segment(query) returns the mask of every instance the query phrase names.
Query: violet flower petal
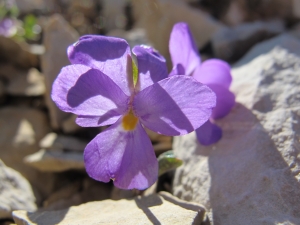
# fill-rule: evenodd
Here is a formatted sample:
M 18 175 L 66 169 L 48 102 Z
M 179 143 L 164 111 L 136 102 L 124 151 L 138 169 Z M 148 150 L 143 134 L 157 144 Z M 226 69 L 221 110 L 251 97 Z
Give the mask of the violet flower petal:
M 217 101 L 216 106 L 213 110 L 210 118 L 217 119 L 221 118 L 227 115 L 235 104 L 235 95 L 226 88 L 217 84 L 208 84 L 207 86 L 213 90 L 217 97 Z
M 212 59 L 204 61 L 200 67 L 199 65 L 196 69 L 193 74 L 193 77 L 200 82 L 204 84 L 217 84 L 224 87 L 228 89 L 230 86 L 232 79 L 232 77 L 230 71 L 231 70 L 229 65 L 225 61 L 217 59 Z
M 181 74 L 191 75 L 192 73 L 199 64 L 200 66 L 201 60 L 196 45 L 190 30 L 187 24 L 182 22 L 174 25 L 170 36 L 169 45 L 169 49 L 173 66 L 175 66 L 179 64 L 184 68 L 185 72 Z
M 72 64 L 81 64 L 86 65 L 92 68 L 98 69 L 102 72 L 110 77 L 123 91 L 123 92 L 129 96 L 131 93 L 131 81 L 127 76 L 132 76 L 132 72 L 127 69 L 132 67 L 131 62 L 132 61 L 127 58 L 131 56 L 130 48 L 127 42 L 123 39 L 111 37 L 102 36 L 98 35 L 87 35 L 81 37 L 79 41 L 72 45 L 68 49 L 68 55 L 69 59 Z
M 136 55 L 138 66 L 139 77 L 138 80 L 139 90 L 142 90 L 151 85 L 165 78 L 167 78 L 168 74 L 166 63 L 165 59 L 158 53 L 153 50 L 152 48 L 148 48 L 143 46 L 135 46 L 132 51 Z
M 189 133 L 200 126 L 207 121 L 211 114 L 212 110 L 216 103 L 216 96 L 208 87 L 198 82 L 194 79 L 188 76 L 177 75 L 165 79 L 148 87 L 137 94 L 134 99 L 133 104 L 133 109 L 135 113 L 146 127 L 155 132 L 166 135 L 181 135 Z
M 128 98 L 118 86 L 107 76 L 98 70 L 89 68 L 89 67 L 82 65 L 71 65 L 63 68 L 53 84 L 51 96 L 53 100 L 62 111 L 73 113 L 80 116 L 98 117 L 98 123 L 96 120 L 92 125 L 90 121 L 84 124 L 83 120 L 79 125 L 88 126 L 99 126 L 111 124 L 117 120 L 121 115 L 127 111 L 128 105 L 127 106 Z
M 184 67 L 180 64 L 178 64 L 174 66 L 169 75 L 170 78 L 170 76 L 179 75 L 185 75 L 185 71 Z
M 214 124 L 209 120 L 207 122 L 202 125 L 202 126 L 195 130 L 198 141 L 203 145 L 210 145 L 217 142 L 221 139 L 222 135 L 222 131 L 220 127 Z
M 126 131 L 123 129 L 121 124 L 122 120 L 121 119 L 106 130 L 95 137 L 86 147 L 84 153 L 84 159 L 87 173 L 94 179 L 105 182 L 107 182 L 112 178 L 116 187 L 124 189 L 132 189 L 134 188 L 142 190 L 147 188 L 153 184 L 157 180 L 158 174 L 158 163 L 150 140 L 141 124 L 138 121 L 136 128 L 132 131 Z

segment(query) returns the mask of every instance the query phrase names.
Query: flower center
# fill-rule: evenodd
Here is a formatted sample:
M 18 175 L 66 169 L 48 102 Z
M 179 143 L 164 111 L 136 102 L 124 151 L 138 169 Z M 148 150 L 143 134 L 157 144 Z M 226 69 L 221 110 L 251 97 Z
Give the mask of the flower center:
M 134 114 L 131 109 L 123 118 L 122 121 L 122 125 L 125 130 L 129 131 L 134 130 L 137 124 L 138 120 L 138 119 Z

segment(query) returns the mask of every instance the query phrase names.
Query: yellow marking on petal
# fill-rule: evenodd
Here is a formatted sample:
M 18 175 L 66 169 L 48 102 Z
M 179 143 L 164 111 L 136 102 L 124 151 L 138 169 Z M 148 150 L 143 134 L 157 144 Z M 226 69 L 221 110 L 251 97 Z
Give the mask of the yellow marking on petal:
M 133 113 L 131 109 L 128 113 L 128 114 L 125 115 L 122 120 L 122 125 L 125 130 L 129 131 L 134 130 L 137 124 L 138 120 L 138 119 Z
M 132 60 L 132 66 L 133 78 L 133 82 L 134 86 L 136 86 L 138 79 L 138 69 L 136 63 L 135 64 L 134 60 Z

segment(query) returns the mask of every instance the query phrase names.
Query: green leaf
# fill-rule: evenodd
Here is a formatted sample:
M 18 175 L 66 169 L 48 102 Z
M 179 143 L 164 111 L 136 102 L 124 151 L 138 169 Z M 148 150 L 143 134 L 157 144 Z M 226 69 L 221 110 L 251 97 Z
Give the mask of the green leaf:
M 24 38 L 31 40 L 35 40 L 37 38 L 38 34 L 35 30 L 35 26 L 37 26 L 37 19 L 34 15 L 30 14 L 24 18 L 23 26 L 24 32 Z
M 167 172 L 175 169 L 183 164 L 183 161 L 175 157 L 173 150 L 171 150 L 162 154 L 158 157 L 159 169 L 159 176 Z
M 134 61 L 135 60 L 132 60 L 132 64 L 133 76 L 133 80 L 134 86 L 136 86 L 138 79 L 138 69 Z

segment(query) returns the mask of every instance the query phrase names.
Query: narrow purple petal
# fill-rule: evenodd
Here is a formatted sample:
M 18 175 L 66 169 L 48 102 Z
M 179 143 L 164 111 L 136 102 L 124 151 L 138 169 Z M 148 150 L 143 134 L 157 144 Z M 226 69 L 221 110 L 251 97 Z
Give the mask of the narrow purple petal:
M 200 82 L 204 84 L 217 84 L 222 86 L 228 89 L 230 86 L 232 79 L 231 73 L 230 72 L 230 68 L 229 64 L 224 61 L 217 59 L 211 59 L 205 61 L 200 65 L 202 66 L 198 66 L 193 74 L 193 77 Z
M 227 89 L 222 86 L 215 84 L 208 84 L 207 86 L 212 89 L 215 93 L 217 97 L 217 100 L 216 107 L 213 109 L 211 117 L 214 119 L 218 119 L 223 117 L 227 115 L 235 104 L 235 98 L 234 94 Z
M 142 90 L 151 85 L 167 77 L 168 73 L 165 59 L 157 52 L 153 49 L 151 47 L 141 46 L 135 46 L 133 49 L 133 53 L 134 53 L 137 59 L 139 76 L 138 80 L 139 90 Z
M 135 113 L 141 120 L 141 121 L 146 127 L 155 132 L 166 135 L 182 135 L 190 132 L 196 129 L 208 120 L 211 114 L 212 110 L 216 103 L 216 96 L 208 87 L 198 82 L 191 77 L 187 76 L 178 75 L 167 78 L 152 85 L 138 93 L 135 97 L 133 102 L 133 106 Z
M 127 79 L 130 74 L 132 77 L 132 72 L 127 70 L 131 65 L 132 61 L 127 58 L 131 55 L 129 44 L 124 40 L 119 38 L 109 37 L 98 35 L 87 35 L 80 38 L 79 41 L 72 45 L 68 49 L 68 55 L 69 59 L 72 64 L 82 64 L 99 70 L 110 77 L 128 96 L 132 92 L 130 91 L 131 85 L 130 80 Z
M 70 112 L 80 116 L 85 116 L 89 121 L 91 117 L 98 117 L 98 123 L 95 119 L 93 124 L 87 122 L 87 126 L 98 126 L 111 124 L 117 120 L 123 113 L 127 111 L 128 105 L 127 107 L 128 98 L 120 88 L 107 76 L 98 70 L 89 68 L 89 67 L 82 65 L 71 65 L 63 68 L 53 84 L 51 97 L 60 109 L 66 112 Z M 80 125 L 84 125 L 84 121 L 78 124 Z
M 86 147 L 84 153 L 84 159 L 87 172 L 91 178 L 104 182 L 108 182 L 112 178 L 116 187 L 124 189 L 138 189 L 142 190 L 147 188 L 153 184 L 157 180 L 158 172 L 158 163 L 150 140 L 142 126 L 138 122 L 135 129 L 131 131 L 126 131 L 122 128 L 121 119 L 106 130 L 95 137 Z
M 169 45 L 169 49 L 173 66 L 180 65 L 185 69 L 185 74 L 187 75 L 191 75 L 192 73 L 201 62 L 196 45 L 188 25 L 185 23 L 181 22 L 176 24 L 175 24 L 173 28 L 170 36 Z
M 214 124 L 209 120 L 205 123 L 195 131 L 198 141 L 203 145 L 209 145 L 213 144 L 217 142 L 221 139 L 222 135 L 222 131 L 220 127 Z
M 173 68 L 169 75 L 167 76 L 171 77 L 169 76 L 180 75 L 185 75 L 185 71 L 184 67 L 180 64 L 176 64 Z

